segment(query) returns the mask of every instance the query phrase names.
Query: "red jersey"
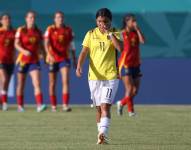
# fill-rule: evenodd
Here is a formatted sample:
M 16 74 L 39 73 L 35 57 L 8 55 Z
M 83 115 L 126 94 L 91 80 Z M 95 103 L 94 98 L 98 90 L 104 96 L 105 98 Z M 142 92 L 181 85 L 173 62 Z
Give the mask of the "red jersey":
M 48 38 L 49 39 L 50 47 L 50 52 L 54 57 L 56 62 L 60 62 L 64 60 L 69 59 L 69 52 L 70 44 L 73 38 L 72 31 L 71 27 L 65 26 L 58 28 L 54 25 L 50 25 L 47 29 L 45 33 L 44 38 Z
M 15 31 L 14 29 L 7 30 L 2 28 L 0 28 L 0 63 L 11 64 L 15 63 L 14 62 L 14 57 L 15 51 L 14 47 Z
M 22 47 L 26 50 L 30 52 L 31 54 L 30 56 L 26 56 L 21 53 L 20 53 L 18 57 L 18 61 L 26 64 L 35 63 L 37 63 L 39 60 L 39 53 L 40 45 L 42 41 L 42 35 L 40 30 L 36 28 L 27 29 L 25 26 L 21 26 L 23 27 L 19 27 L 16 33 L 15 37 L 18 38 L 20 42 Z
M 119 68 L 122 68 L 123 66 L 127 68 L 128 67 L 138 67 L 140 64 L 141 63 L 140 58 L 139 41 L 139 39 L 136 31 L 132 31 L 128 33 L 126 32 L 122 32 L 123 42 L 124 49 L 123 50 L 121 55 L 119 59 Z

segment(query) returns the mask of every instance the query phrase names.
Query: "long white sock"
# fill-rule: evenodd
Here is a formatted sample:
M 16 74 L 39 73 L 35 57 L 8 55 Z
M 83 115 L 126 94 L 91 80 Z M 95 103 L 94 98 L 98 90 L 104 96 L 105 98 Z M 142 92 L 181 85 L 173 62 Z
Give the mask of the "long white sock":
M 108 132 L 110 124 L 110 119 L 107 117 L 102 117 L 100 121 L 100 128 L 99 132 L 101 133 L 105 133 L 103 134 L 108 135 Z
M 100 130 L 100 123 L 101 122 L 97 123 L 97 129 L 99 133 Z

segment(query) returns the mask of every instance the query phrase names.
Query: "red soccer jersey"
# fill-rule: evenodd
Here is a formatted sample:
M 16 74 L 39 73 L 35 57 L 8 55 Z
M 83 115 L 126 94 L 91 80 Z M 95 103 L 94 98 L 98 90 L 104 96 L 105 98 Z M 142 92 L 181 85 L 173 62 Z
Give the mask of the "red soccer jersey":
M 14 62 L 14 55 L 15 51 L 14 47 L 15 31 L 14 29 L 7 30 L 2 28 L 0 28 L 0 63 L 9 64 L 13 64 Z
M 30 56 L 26 56 L 21 53 L 19 54 L 18 59 L 19 59 L 18 61 L 26 64 L 35 63 L 37 63 L 39 60 L 39 53 L 40 45 L 42 41 L 42 35 L 40 30 L 36 28 L 28 29 L 24 26 L 20 27 L 19 27 L 16 33 L 15 37 L 19 39 L 22 47 L 26 50 L 28 50 L 31 54 Z
M 136 32 L 137 31 L 131 31 L 130 33 L 122 32 L 123 42 L 124 48 L 121 55 L 119 59 L 119 68 L 122 68 L 123 66 L 127 68 L 128 67 L 138 67 L 140 64 L 141 63 L 140 58 L 139 41 L 138 36 Z
M 45 33 L 44 38 L 48 38 L 50 43 L 50 52 L 54 57 L 56 62 L 60 62 L 66 59 L 69 59 L 69 52 L 70 44 L 73 38 L 72 31 L 71 27 L 65 26 L 58 28 L 54 26 L 56 25 L 50 25 L 47 29 Z

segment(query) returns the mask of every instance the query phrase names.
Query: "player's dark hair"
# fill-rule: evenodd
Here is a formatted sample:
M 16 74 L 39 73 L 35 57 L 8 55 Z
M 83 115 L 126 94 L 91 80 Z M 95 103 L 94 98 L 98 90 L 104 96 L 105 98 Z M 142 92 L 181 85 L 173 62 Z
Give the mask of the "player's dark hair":
M 133 14 L 127 14 L 123 17 L 122 28 L 123 29 L 125 29 L 128 21 L 131 19 L 135 19 L 135 15 Z
M 0 14 L 0 21 L 1 21 L 4 16 L 7 16 L 10 20 L 11 18 L 11 16 L 7 13 L 4 13 Z M 10 23 L 9 28 L 10 29 L 12 29 L 12 25 Z M 0 22 L 0 27 L 2 27 L 2 23 Z
M 99 16 L 103 17 L 107 17 L 108 18 L 112 21 L 112 15 L 111 11 L 107 8 L 103 8 L 99 9 L 96 13 L 96 20 Z
M 57 11 L 54 13 L 54 17 L 58 14 L 62 14 L 60 15 L 64 16 L 64 13 L 61 11 Z
M 54 18 L 55 18 L 57 14 L 61 14 L 62 16 L 63 17 L 64 17 L 64 13 L 61 11 L 56 11 L 54 14 Z M 64 23 L 63 26 L 65 26 Z M 54 24 L 55 24 L 55 23 L 54 22 Z
M 35 17 L 36 16 L 36 12 L 32 10 L 29 10 L 25 15 L 25 19 L 31 12 L 32 15 L 33 13 Z M 34 23 L 34 28 L 35 30 L 39 30 L 38 26 L 35 24 Z M 26 23 L 25 26 L 27 27 Z

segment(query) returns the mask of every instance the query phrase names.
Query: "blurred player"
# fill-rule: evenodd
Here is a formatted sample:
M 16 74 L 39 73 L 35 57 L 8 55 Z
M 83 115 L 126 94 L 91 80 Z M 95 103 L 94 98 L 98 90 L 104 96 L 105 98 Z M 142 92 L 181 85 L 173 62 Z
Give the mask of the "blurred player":
M 24 103 L 23 99 L 24 93 L 24 87 L 27 74 L 28 73 L 29 73 L 32 79 L 32 83 L 34 88 L 34 92 L 36 100 L 37 108 L 37 112 L 40 112 L 46 109 L 46 105 L 43 105 L 43 97 L 41 89 L 40 76 L 40 71 L 39 54 L 42 47 L 42 36 L 41 32 L 35 24 L 35 12 L 31 11 L 27 12 L 27 13 L 25 17 L 26 25 L 19 27 L 16 33 L 15 38 L 16 36 L 15 42 L 15 46 L 19 53 L 17 60 L 17 87 L 16 91 L 18 106 L 18 112 L 23 112 L 24 110 L 24 106 L 23 108 Z
M 119 59 L 119 71 L 123 81 L 125 88 L 125 94 L 124 98 L 120 101 L 117 102 L 117 111 L 119 115 L 122 115 L 123 109 L 123 105 L 124 107 L 127 103 L 129 116 L 135 116 L 133 98 L 137 95 L 140 83 L 140 79 L 141 75 L 140 66 L 141 62 L 140 61 L 140 56 L 139 43 L 144 43 L 144 38 L 138 26 L 134 15 L 130 14 L 129 14 L 124 17 L 123 24 L 122 38 L 123 42 L 123 46 L 124 48 L 121 55 Z
M 8 110 L 7 103 L 7 96 L 8 88 L 11 76 L 13 72 L 14 68 L 14 59 L 15 51 L 14 47 L 15 31 L 12 27 L 11 24 L 11 19 L 9 15 L 5 13 L 0 16 L 0 75 L 1 95 L 2 108 L 4 112 L 5 111 Z
M 54 24 L 49 26 L 46 31 L 44 36 L 45 40 L 45 48 L 47 55 L 46 61 L 49 65 L 49 94 L 52 107 L 52 111 L 55 112 L 57 103 L 56 94 L 55 90 L 56 84 L 57 72 L 60 71 L 62 79 L 62 87 L 63 85 L 62 91 L 63 111 L 67 111 L 65 112 L 71 111 L 71 108 L 67 105 L 69 105 L 69 79 L 70 63 L 71 65 L 70 58 L 70 48 L 72 51 L 72 55 L 74 67 L 76 68 L 76 60 L 75 49 L 73 40 L 73 36 L 72 29 L 64 24 L 64 13 L 59 11 L 55 13 L 54 18 Z
M 98 129 L 98 140 L 97 144 L 103 144 L 107 142 L 108 130 L 109 130 L 111 114 L 110 113 L 110 109 L 116 93 L 118 86 L 117 72 L 116 61 L 116 55 L 117 53 L 116 48 L 121 50 L 121 45 L 114 34 L 115 29 L 111 27 L 112 16 L 111 12 L 106 7 L 97 11 L 96 15 L 96 19 L 97 27 L 93 29 L 88 31 L 84 39 L 83 43 L 83 47 L 79 57 L 76 73 L 79 78 L 82 74 L 82 66 L 88 54 L 90 55 L 89 74 L 89 85 L 91 94 L 91 98 L 97 110 L 96 118 Z

